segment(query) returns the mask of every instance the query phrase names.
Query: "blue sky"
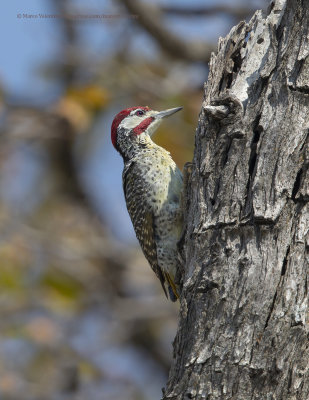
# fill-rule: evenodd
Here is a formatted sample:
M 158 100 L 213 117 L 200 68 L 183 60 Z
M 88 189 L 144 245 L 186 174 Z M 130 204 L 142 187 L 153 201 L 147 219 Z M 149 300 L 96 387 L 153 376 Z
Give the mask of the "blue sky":
M 0 73 L 1 85 L 15 97 L 35 101 L 45 96 L 46 100 L 56 95 L 59 88 L 54 88 L 54 83 L 47 80 L 39 73 L 38 67 L 45 65 L 59 56 L 60 42 L 61 38 L 58 27 L 59 21 L 55 19 L 33 19 L 23 18 L 24 13 L 34 15 L 40 13 L 53 14 L 55 11 L 50 0 L 11 0 L 2 7 L 0 19 L 0 31 L 2 43 L 2 51 Z M 101 57 L 106 53 L 113 51 L 114 39 L 121 35 L 128 21 L 122 20 L 117 22 L 96 22 L 92 21 L 79 23 L 81 41 L 89 52 L 89 56 L 96 57 L 99 51 Z M 199 18 L 186 19 L 174 17 L 169 19 L 168 24 L 175 32 L 180 32 L 188 37 L 194 37 L 202 39 L 215 40 L 218 36 L 226 33 L 231 21 L 228 17 L 221 15 L 207 19 Z M 115 2 L 107 0 L 90 0 L 86 3 L 81 0 L 74 0 L 72 3 L 77 10 L 84 10 L 88 13 L 114 13 L 119 9 L 115 9 Z M 154 51 L 155 47 L 150 39 L 140 32 L 136 37 L 132 50 Z M 216 4 L 216 0 L 196 0 L 190 2 L 190 6 L 208 4 Z M 185 0 L 162 0 L 162 3 L 177 5 L 184 5 L 189 3 Z M 238 4 L 230 0 L 226 0 L 225 3 Z M 259 5 L 259 1 L 254 1 Z M 18 18 L 19 13 L 22 17 Z
M 61 23 L 58 19 L 40 18 L 24 18 L 23 14 L 55 14 L 52 0 L 12 0 L 5 3 L 0 14 L 1 60 L 0 67 L 0 87 L 4 89 L 11 101 L 23 104 L 46 105 L 53 102 L 61 93 L 61 88 L 58 81 L 45 78 L 42 72 L 49 64 L 59 60 L 61 56 L 62 38 L 59 27 Z M 122 161 L 111 145 L 109 139 L 110 125 L 115 114 L 122 108 L 127 106 L 120 98 L 118 103 L 112 105 L 110 110 L 106 112 L 93 132 L 97 144 L 91 158 L 85 167 L 83 176 L 85 183 L 93 192 L 93 201 L 102 210 L 103 216 L 110 224 L 111 229 L 119 239 L 127 241 L 135 240 L 135 236 L 127 214 L 122 192 L 121 181 Z M 130 28 L 129 18 L 110 21 L 91 21 L 78 22 L 79 43 L 83 50 L 83 56 L 94 64 L 114 51 L 121 38 Z M 167 22 L 171 29 L 183 36 L 193 38 L 205 39 L 216 42 L 219 35 L 225 35 L 233 24 L 232 20 L 226 16 L 220 15 L 212 18 L 170 18 Z M 108 14 L 119 13 L 119 9 L 115 8 L 115 2 L 107 0 L 90 0 L 86 2 L 81 0 L 73 0 L 72 3 L 77 12 L 91 14 L 101 13 Z M 134 29 L 135 35 L 130 50 L 134 54 L 138 54 L 142 51 L 148 57 L 155 57 L 157 46 L 149 36 L 140 29 Z M 159 3 L 178 5 L 188 4 L 187 0 L 155 0 Z M 190 6 L 212 4 L 218 4 L 216 0 L 196 0 L 190 2 Z M 12 194 L 25 196 L 24 186 Z M 24 184 L 29 181 L 22 176 L 18 181 Z M 237 4 L 237 2 L 229 0 L 224 3 Z M 255 0 L 256 6 L 261 5 L 261 1 Z M 24 172 L 30 169 L 22 168 Z

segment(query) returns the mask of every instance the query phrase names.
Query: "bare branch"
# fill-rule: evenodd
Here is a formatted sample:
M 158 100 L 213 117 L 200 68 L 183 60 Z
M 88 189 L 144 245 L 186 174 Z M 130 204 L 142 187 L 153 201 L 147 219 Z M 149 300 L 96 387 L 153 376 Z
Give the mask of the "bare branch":
M 130 13 L 138 16 L 135 21 L 149 33 L 168 54 L 176 58 L 183 59 L 187 61 L 201 61 L 208 62 L 212 51 L 215 51 L 215 46 L 209 43 L 195 40 L 193 41 L 186 41 L 182 39 L 169 30 L 163 23 L 161 9 L 157 6 L 153 4 L 147 4 L 139 0 L 119 0 L 127 9 Z
M 221 13 L 227 14 L 239 20 L 245 19 L 254 13 L 255 9 L 251 7 L 245 6 L 238 7 L 225 5 L 214 5 L 216 6 L 204 7 L 199 7 L 193 8 L 177 6 L 178 7 L 170 6 L 162 6 L 161 9 L 164 13 L 170 14 L 178 16 L 190 17 L 205 16 L 210 16 Z

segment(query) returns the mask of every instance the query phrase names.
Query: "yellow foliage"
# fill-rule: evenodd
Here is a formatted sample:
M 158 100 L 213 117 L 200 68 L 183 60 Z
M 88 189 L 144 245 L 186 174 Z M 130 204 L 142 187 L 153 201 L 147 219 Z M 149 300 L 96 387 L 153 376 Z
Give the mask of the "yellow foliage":
M 67 98 L 76 102 L 83 106 L 92 111 L 98 111 L 102 109 L 108 102 L 110 97 L 108 91 L 105 89 L 96 85 L 87 85 L 89 86 L 77 87 L 73 87 L 69 88 L 67 94 Z
M 77 133 L 85 131 L 90 125 L 95 114 L 102 110 L 108 103 L 110 97 L 108 91 L 105 89 L 95 85 L 87 85 L 89 86 L 77 87 L 70 87 L 64 97 L 60 99 L 54 107 L 54 111 L 67 119 L 72 125 Z

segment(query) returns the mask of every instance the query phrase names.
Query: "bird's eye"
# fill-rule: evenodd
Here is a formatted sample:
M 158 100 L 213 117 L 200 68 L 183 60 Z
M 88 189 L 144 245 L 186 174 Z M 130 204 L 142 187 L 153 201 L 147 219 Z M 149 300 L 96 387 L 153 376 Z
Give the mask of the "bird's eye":
M 139 109 L 136 113 L 136 115 L 140 116 L 144 115 L 144 111 L 140 110 Z

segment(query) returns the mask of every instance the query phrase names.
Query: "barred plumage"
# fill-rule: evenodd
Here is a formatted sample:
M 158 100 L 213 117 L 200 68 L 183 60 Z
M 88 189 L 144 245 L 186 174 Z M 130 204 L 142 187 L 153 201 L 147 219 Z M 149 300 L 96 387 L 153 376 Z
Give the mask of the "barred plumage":
M 158 122 L 163 117 L 179 110 L 175 109 L 160 113 L 143 107 L 139 107 L 131 109 L 124 110 L 115 117 L 112 127 L 112 142 L 124 159 L 123 182 L 123 187 L 127 206 L 136 234 L 146 258 L 159 279 L 166 294 L 166 285 L 171 299 L 175 301 L 179 295 L 179 289 L 175 283 L 175 276 L 178 269 L 177 242 L 180 236 L 182 228 L 182 211 L 181 207 L 182 179 L 182 174 L 166 150 L 158 146 L 151 140 L 149 132 L 153 131 Z

